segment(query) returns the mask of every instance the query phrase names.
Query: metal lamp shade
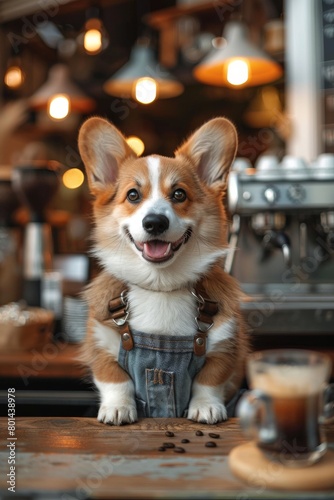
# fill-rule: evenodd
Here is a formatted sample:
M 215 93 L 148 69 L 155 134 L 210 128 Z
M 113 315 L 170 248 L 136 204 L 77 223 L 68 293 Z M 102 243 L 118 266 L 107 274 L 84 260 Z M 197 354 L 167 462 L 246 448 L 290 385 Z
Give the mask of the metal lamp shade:
M 220 86 L 236 87 L 227 80 L 227 69 L 229 64 L 232 60 L 239 59 L 247 63 L 249 74 L 248 80 L 237 87 L 243 87 L 261 85 L 275 80 L 281 77 L 283 71 L 280 65 L 260 49 L 252 44 L 247 38 L 247 29 L 242 23 L 235 21 L 227 23 L 224 34 L 228 44 L 222 48 L 214 49 L 199 65 L 194 68 L 194 77 L 201 82 L 206 84 Z
M 31 97 L 29 102 L 31 107 L 38 110 L 46 108 L 48 105 L 50 98 L 58 94 L 63 94 L 69 97 L 71 105 L 71 109 L 73 112 L 84 113 L 90 112 L 95 106 L 94 100 L 88 97 L 82 92 L 80 88 L 71 81 L 68 67 L 63 64 L 56 64 L 49 70 L 48 79 Z
M 157 98 L 160 99 L 174 97 L 180 95 L 184 89 L 183 85 L 174 78 L 165 68 L 161 67 L 155 58 L 152 48 L 145 46 L 136 45 L 132 50 L 129 61 L 106 82 L 103 87 L 106 93 L 116 96 L 126 98 L 133 97 L 133 91 L 135 83 L 138 79 L 147 77 L 152 79 L 156 82 L 157 88 Z

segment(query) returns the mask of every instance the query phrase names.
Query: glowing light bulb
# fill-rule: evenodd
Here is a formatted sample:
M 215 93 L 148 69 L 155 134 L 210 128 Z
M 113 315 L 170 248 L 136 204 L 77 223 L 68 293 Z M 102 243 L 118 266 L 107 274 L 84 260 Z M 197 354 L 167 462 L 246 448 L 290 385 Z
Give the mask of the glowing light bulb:
M 51 118 L 58 120 L 64 119 L 69 114 L 70 110 L 70 103 L 69 99 L 66 95 L 62 94 L 57 94 L 50 99 L 48 106 L 48 112 Z
M 249 78 L 249 71 L 247 62 L 241 59 L 236 59 L 228 63 L 227 72 L 227 81 L 232 85 L 238 86 L 244 84 Z
M 133 136 L 129 136 L 126 140 L 126 141 L 128 144 L 139 157 L 144 151 L 145 147 L 145 146 L 143 142 L 139 137 Z
M 156 99 L 157 95 L 157 85 L 154 79 L 148 77 L 144 77 L 137 80 L 135 84 L 134 94 L 137 101 L 143 104 L 148 104 L 152 102 Z
M 84 180 L 84 176 L 83 172 L 79 169 L 77 168 L 71 168 L 64 173 L 62 178 L 64 186 L 68 188 L 69 189 L 75 189 L 79 187 L 83 184 Z
M 83 42 L 84 48 L 88 53 L 95 54 L 99 52 L 102 48 L 102 35 L 101 31 L 95 28 L 86 31 L 84 35 L 84 39 Z
M 4 81 L 7 86 L 11 88 L 17 88 L 21 86 L 24 80 L 24 75 L 20 67 L 18 66 L 12 66 L 7 69 L 7 70 L 4 77 Z

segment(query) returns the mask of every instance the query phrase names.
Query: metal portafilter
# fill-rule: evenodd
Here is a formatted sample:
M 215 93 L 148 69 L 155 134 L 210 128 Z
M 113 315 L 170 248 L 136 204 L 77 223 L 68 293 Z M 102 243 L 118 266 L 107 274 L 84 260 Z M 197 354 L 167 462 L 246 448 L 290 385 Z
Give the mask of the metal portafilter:
M 290 239 L 284 232 L 271 230 L 267 231 L 263 238 L 264 258 L 269 255 L 272 248 L 278 248 L 282 250 L 284 263 L 286 267 L 290 267 L 291 263 L 290 243 Z
M 29 306 L 40 306 L 41 302 L 41 282 L 44 272 L 52 269 L 52 261 L 53 249 L 51 228 L 47 221 L 45 212 L 48 205 L 57 191 L 59 186 L 59 178 L 58 173 L 60 166 L 57 162 L 46 162 L 35 162 L 28 165 L 18 166 L 13 169 L 12 180 L 14 188 L 22 202 L 29 209 L 30 219 L 25 228 L 23 251 L 23 297 Z
M 263 250 L 262 259 L 266 259 L 270 254 L 273 248 L 277 248 L 281 250 L 283 255 L 283 260 L 286 267 L 291 266 L 291 261 L 290 240 L 286 233 L 283 230 L 286 224 L 286 219 L 285 215 L 279 212 L 262 212 L 264 213 L 259 213 L 252 216 L 251 223 L 253 229 L 256 234 L 262 237 L 262 244 Z

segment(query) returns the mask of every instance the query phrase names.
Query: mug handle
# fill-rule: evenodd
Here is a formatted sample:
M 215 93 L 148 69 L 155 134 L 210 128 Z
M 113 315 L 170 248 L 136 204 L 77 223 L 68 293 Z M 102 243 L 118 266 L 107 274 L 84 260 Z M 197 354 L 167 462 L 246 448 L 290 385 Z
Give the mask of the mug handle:
M 321 422 L 326 424 L 334 421 L 334 383 L 330 384 L 328 384 L 324 390 L 323 398 L 324 406 Z
M 274 415 L 272 409 L 271 398 L 259 390 L 251 390 L 253 391 L 248 391 L 241 397 L 236 410 L 237 415 L 240 421 L 240 425 L 245 435 L 249 438 L 256 439 L 263 444 L 272 444 L 277 438 L 277 432 Z

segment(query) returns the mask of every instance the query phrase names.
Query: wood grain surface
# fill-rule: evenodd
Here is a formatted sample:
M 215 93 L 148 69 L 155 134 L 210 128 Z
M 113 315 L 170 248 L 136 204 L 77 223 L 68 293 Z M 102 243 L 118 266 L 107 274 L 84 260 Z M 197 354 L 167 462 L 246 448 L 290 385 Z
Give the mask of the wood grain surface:
M 33 377 L 56 378 L 62 378 L 79 379 L 87 372 L 79 361 L 79 345 L 62 342 L 50 342 L 38 349 L 32 349 L 25 351 L 10 351 L 2 350 L 0 353 L 0 377 L 7 377 L 29 378 Z
M 269 485 L 262 482 L 256 486 L 250 486 L 247 481 L 238 480 L 230 471 L 228 458 L 231 450 L 247 441 L 241 435 L 237 418 L 224 423 L 208 426 L 191 422 L 185 419 L 144 419 L 135 424 L 119 427 L 107 426 L 89 418 L 26 418 L 16 418 L 15 446 L 17 478 L 16 493 L 30 495 L 52 495 L 63 500 L 94 498 L 225 498 L 250 499 L 254 498 L 317 499 L 334 498 L 334 491 L 321 492 L 280 492 L 270 489 Z M 3 417 L 0 421 L 1 448 L 0 453 L 0 487 L 3 492 L 7 492 L 6 478 L 8 451 L 6 447 L 8 435 L 7 419 Z M 165 441 L 185 449 L 185 453 L 176 453 L 174 448 L 158 451 Z M 326 427 L 328 440 L 334 444 L 334 424 Z M 216 447 L 205 447 L 207 441 L 216 442 Z M 174 432 L 174 437 L 165 436 L 166 431 Z M 219 434 L 219 437 L 210 437 L 209 433 Z M 196 435 L 196 431 L 203 431 L 203 436 Z M 190 443 L 181 443 L 182 439 L 188 439 Z

